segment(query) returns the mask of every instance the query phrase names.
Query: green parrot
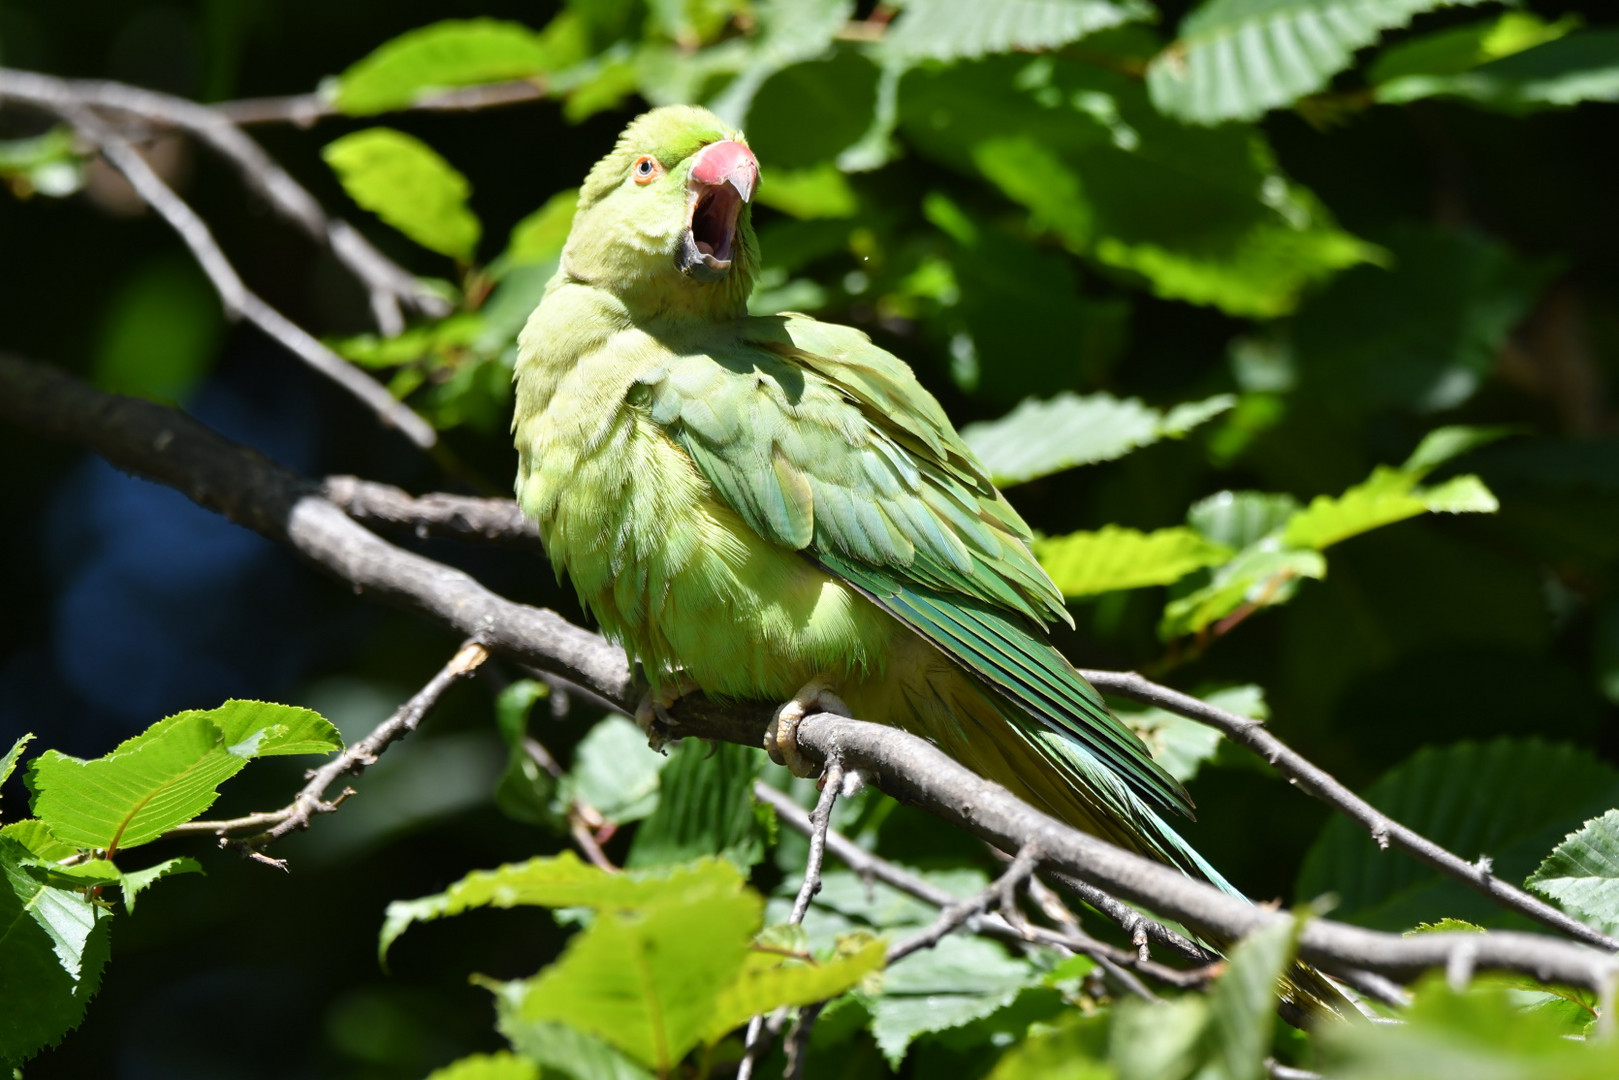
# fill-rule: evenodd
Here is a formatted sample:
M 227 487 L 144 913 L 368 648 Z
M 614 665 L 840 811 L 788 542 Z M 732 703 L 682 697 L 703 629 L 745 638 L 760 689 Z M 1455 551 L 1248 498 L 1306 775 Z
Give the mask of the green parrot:
M 604 630 L 640 662 L 652 688 L 641 722 L 693 687 L 717 697 L 785 702 L 766 740 L 772 757 L 806 773 L 792 730 L 808 710 L 827 707 L 922 735 L 975 771 L 1064 822 L 1237 893 L 1165 820 L 1193 809 L 1188 795 L 1047 639 L 1046 625 L 1071 622 L 1060 593 L 1031 554 L 1028 529 L 907 365 L 856 330 L 799 315 L 749 316 L 746 305 L 761 258 L 749 215 L 760 168 L 744 137 L 705 109 L 673 105 L 637 117 L 585 180 L 559 269 L 520 337 L 516 374 L 517 495 L 560 575 L 565 571 Z

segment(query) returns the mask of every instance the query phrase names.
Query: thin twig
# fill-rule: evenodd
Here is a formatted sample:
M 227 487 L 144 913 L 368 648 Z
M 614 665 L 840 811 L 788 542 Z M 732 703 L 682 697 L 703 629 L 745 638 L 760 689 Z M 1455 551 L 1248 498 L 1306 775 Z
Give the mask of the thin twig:
M 945 907 L 932 924 L 903 941 L 890 945 L 884 963 L 890 966 L 919 950 L 932 948 L 946 936 L 998 903 L 1005 914 L 1016 910 L 1011 894 L 1029 879 L 1039 863 L 1038 850 L 1032 845 L 1025 845 L 1002 874 L 978 893 Z
M 1619 940 L 1580 922 L 1539 899 L 1491 874 L 1487 863 L 1469 862 L 1384 814 L 1273 735 L 1263 722 L 1228 711 L 1151 681 L 1134 672 L 1082 670 L 1082 674 L 1100 690 L 1146 704 L 1153 705 L 1216 728 L 1232 740 L 1258 754 L 1298 788 L 1333 807 L 1368 831 L 1381 849 L 1393 846 L 1408 852 L 1427 865 L 1483 894 L 1501 907 L 1515 911 L 1568 936 L 1611 951 L 1619 950 Z
M 389 544 L 357 524 L 316 493 L 316 487 L 164 405 L 104 393 L 52 368 L 0 355 L 0 417 L 39 434 L 92 447 L 120 467 L 162 482 L 289 547 L 354 589 L 405 607 L 480 641 L 490 652 L 553 674 L 631 711 L 641 696 L 621 649 L 547 611 L 505 600 L 459 571 Z M 1178 872 L 1060 823 L 967 769 L 924 740 L 900 729 L 817 712 L 798 726 L 798 743 L 812 761 L 833 757 L 893 797 L 923 807 L 940 819 L 1006 851 L 1036 842 L 1047 864 L 1126 902 L 1140 905 L 1204 934 L 1233 941 L 1292 916 L 1284 911 L 1249 904 Z M 1485 935 L 1437 933 L 1405 937 L 1313 918 L 1300 931 L 1300 957 L 1327 972 L 1364 969 L 1406 982 L 1447 964 L 1457 948 L 1474 949 L 1476 971 L 1510 971 L 1606 994 L 1619 970 L 1619 956 L 1545 935 L 1495 930 Z M 694 695 L 675 707 L 684 734 L 758 746 L 774 707 L 764 702 L 720 703 Z
M 474 672 L 490 655 L 483 645 L 469 641 L 411 698 L 361 740 L 348 746 L 342 753 L 310 774 L 309 780 L 289 804 L 278 810 L 222 820 L 194 820 L 165 832 L 164 839 L 203 834 L 218 835 L 221 847 L 234 847 L 250 857 L 285 869 L 285 862 L 262 855 L 262 849 L 294 830 L 307 829 L 312 816 L 331 812 L 355 792 L 347 788 L 335 798 L 328 800 L 325 793 L 344 775 L 357 775 L 376 762 L 389 745 L 416 729 L 449 687 Z
M 135 148 L 89 108 L 73 101 L 38 103 L 59 115 L 100 152 L 129 182 L 134 191 L 170 225 L 188 247 L 217 292 L 228 319 L 244 318 L 300 358 L 303 362 L 344 389 L 421 448 L 432 448 L 438 437 L 432 426 L 368 375 L 352 365 L 248 289 L 201 218 L 157 174 Z M 11 77 L 19 73 L 0 71 L 0 75 Z
M 234 100 L 211 107 L 234 124 L 244 125 L 290 123 L 300 127 L 308 127 L 321 120 L 345 116 L 330 98 L 319 93 Z M 539 80 L 523 80 L 472 86 L 439 93 L 389 111 L 469 111 L 534 102 L 545 99 L 549 92 Z

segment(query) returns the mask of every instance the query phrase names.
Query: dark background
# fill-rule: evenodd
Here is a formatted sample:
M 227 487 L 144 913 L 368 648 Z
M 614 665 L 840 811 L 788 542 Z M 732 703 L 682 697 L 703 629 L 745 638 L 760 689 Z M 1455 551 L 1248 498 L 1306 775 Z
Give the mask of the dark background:
M 1611 107 L 1589 106 L 1517 119 L 1428 102 L 1367 112 L 1324 132 L 1285 112 L 1263 122 L 1287 173 L 1316 192 L 1351 232 L 1381 242 L 1412 221 L 1464 226 L 1505 242 L 1526 266 L 1546 266 L 1548 285 L 1473 398 L 1439 415 L 1397 407 L 1348 409 L 1326 383 L 1293 394 L 1285 418 L 1220 470 L 1203 438 L 1168 444 L 1020 488 L 1013 499 L 1037 527 L 1054 532 L 1118 521 L 1143 529 L 1176 523 L 1190 500 L 1226 487 L 1332 494 L 1406 453 L 1437 422 L 1519 423 L 1527 433 L 1467 459 L 1503 502 L 1500 514 L 1413 520 L 1331 549 L 1329 576 L 1168 676 L 1179 686 L 1256 681 L 1267 688 L 1279 733 L 1355 787 L 1423 746 L 1508 733 L 1577 742 L 1616 762 L 1619 686 L 1619 421 L 1613 388 L 1619 361 L 1619 131 Z M 291 874 L 196 849 L 210 876 L 155 888 L 115 930 L 114 959 L 83 1027 L 27 1068 L 31 1077 L 416 1077 L 468 1050 L 497 1048 L 487 998 L 463 974 L 526 975 L 555 952 L 558 934 L 544 915 L 480 912 L 402 941 L 386 976 L 375 965 L 375 933 L 387 900 L 435 891 L 469 870 L 559 847 L 558 838 L 502 818 L 488 799 L 505 753 L 490 723 L 490 680 L 456 689 L 419 739 L 391 751 L 352 806 L 278 848 Z M 440 629 L 358 600 L 273 545 L 78 451 L 0 428 L 7 527 L 0 534 L 0 746 L 31 730 L 42 747 L 93 757 L 167 713 L 246 696 L 309 704 L 353 736 L 388 713 L 446 659 L 456 643 Z M 310 475 L 351 472 L 422 491 L 455 486 L 433 464 L 252 329 L 225 326 L 207 284 L 162 221 L 112 210 L 92 192 L 65 200 L 0 198 L 0 347 L 116 385 L 120 364 L 172 370 L 167 395 L 220 431 Z M 191 4 L 109 2 L 0 5 L 0 64 L 61 75 L 112 78 L 205 100 L 305 92 L 397 33 L 441 18 L 489 15 L 543 25 L 547 5 L 216 0 Z M 480 113 L 388 117 L 385 122 L 423 137 L 472 179 L 492 258 L 511 223 L 584 175 L 634 107 L 570 126 L 546 103 Z M 256 291 L 317 334 L 365 330 L 365 298 L 337 264 L 251 198 L 224 165 L 181 144 L 178 183 Z M 1254 769 L 1206 769 L 1193 786 L 1202 819 L 1189 838 L 1254 896 L 1289 896 L 1299 859 L 1327 812 Z M 1169 404 L 1231 388 L 1225 347 L 1248 323 L 1134 292 L 1121 357 L 1073 386 Z M 320 198 L 413 270 L 447 275 L 448 268 L 353 208 L 318 156 L 321 145 L 363 123 L 333 119 L 313 131 L 271 125 L 253 135 Z M 1076 606 L 1080 632 L 1061 644 L 1083 666 L 1140 666 L 1164 659 L 1152 633 L 1162 589 Z M 863 324 L 913 363 L 960 423 L 1006 411 L 990 388 L 969 395 L 951 386 L 943 349 L 920 328 L 882 323 L 853 303 L 824 314 Z M 540 559 L 429 544 L 506 596 L 581 616 Z M 507 492 L 514 457 L 501 426 L 446 435 L 477 487 Z M 279 806 L 298 783 L 300 764 L 267 761 L 228 786 L 218 812 Z M 929 168 L 903 159 L 875 180 L 901 199 Z M 1607 3 L 1530 5 L 1538 14 L 1612 18 Z M 40 117 L 0 109 L 0 138 L 39 132 Z M 561 753 L 587 728 L 578 715 L 545 737 Z M 4 790 L 6 818 L 21 816 L 27 793 L 15 779 Z M 851 268 L 833 256 L 817 272 L 830 281 Z

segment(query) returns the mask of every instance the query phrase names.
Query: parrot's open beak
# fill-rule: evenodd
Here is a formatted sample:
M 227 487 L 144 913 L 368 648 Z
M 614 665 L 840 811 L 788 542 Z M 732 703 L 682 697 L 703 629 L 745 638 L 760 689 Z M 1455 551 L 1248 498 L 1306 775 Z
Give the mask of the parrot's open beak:
M 751 151 L 740 142 L 725 140 L 708 145 L 696 154 L 690 173 L 688 226 L 677 261 L 682 272 L 704 281 L 714 281 L 724 276 L 731 266 L 739 216 L 743 204 L 750 201 L 758 182 L 758 163 Z

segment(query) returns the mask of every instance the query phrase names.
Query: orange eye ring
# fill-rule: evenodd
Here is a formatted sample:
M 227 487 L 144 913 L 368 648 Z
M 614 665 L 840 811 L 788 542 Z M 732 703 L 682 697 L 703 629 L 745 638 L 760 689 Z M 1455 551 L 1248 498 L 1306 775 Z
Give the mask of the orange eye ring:
M 663 174 L 663 168 L 659 162 L 650 155 L 642 155 L 636 159 L 632 165 L 631 174 L 636 183 L 643 186 L 650 183 Z

